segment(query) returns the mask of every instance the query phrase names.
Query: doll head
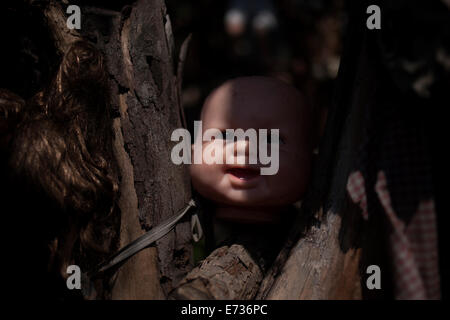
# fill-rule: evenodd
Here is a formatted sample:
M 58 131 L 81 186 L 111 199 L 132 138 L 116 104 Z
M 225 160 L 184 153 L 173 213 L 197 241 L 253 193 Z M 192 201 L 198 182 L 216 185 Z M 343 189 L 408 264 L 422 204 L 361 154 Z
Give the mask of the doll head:
M 275 79 L 264 77 L 244 77 L 228 81 L 213 91 L 205 101 L 201 115 L 203 132 L 214 127 L 223 132 L 227 129 L 254 129 L 258 132 L 262 129 L 279 129 L 278 154 L 279 163 L 277 173 L 270 175 L 261 175 L 262 163 L 249 164 L 249 140 L 234 141 L 230 144 L 223 140 L 224 158 L 233 153 L 235 157 L 239 148 L 245 148 L 245 164 L 232 164 L 224 160 L 222 164 L 218 163 L 208 164 L 204 162 L 191 165 L 190 169 L 193 186 L 201 195 L 215 203 L 220 210 L 222 217 L 231 220 L 245 222 L 271 221 L 282 208 L 301 199 L 305 192 L 310 174 L 312 150 L 310 130 L 311 122 L 309 109 L 305 104 L 303 97 L 295 88 Z M 201 143 L 204 150 L 211 141 L 204 142 L 201 137 L 196 137 L 196 143 Z M 268 141 L 267 151 L 270 155 L 271 144 L 278 141 Z M 230 147 L 235 149 L 236 153 L 224 151 Z

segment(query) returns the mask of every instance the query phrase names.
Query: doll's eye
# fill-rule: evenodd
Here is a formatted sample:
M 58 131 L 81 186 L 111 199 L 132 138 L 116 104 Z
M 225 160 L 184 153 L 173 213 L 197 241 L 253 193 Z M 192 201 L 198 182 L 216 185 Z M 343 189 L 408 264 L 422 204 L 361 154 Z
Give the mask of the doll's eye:
M 211 141 L 218 140 L 225 140 L 226 138 L 226 133 L 225 129 L 214 129 L 214 135 L 211 136 Z M 220 133 L 220 135 L 217 135 L 217 133 Z

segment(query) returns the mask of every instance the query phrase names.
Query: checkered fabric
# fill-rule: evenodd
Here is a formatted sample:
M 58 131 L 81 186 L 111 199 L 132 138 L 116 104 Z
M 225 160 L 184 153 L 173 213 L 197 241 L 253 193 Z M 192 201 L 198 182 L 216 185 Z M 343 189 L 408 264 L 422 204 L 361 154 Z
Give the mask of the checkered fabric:
M 347 180 L 347 192 L 353 202 L 359 204 L 364 220 L 370 220 L 370 215 L 387 216 L 389 234 L 385 235 L 389 248 L 394 293 L 395 299 L 440 299 L 440 278 L 439 273 L 436 216 L 434 205 L 434 189 L 429 144 L 428 124 L 423 116 L 423 105 L 412 96 L 403 95 L 387 85 L 388 81 L 379 81 L 374 85 L 373 96 L 368 95 L 366 103 L 359 106 L 363 111 L 361 119 L 362 137 L 355 154 L 355 162 Z M 382 79 L 387 75 L 380 73 L 374 77 Z
M 379 171 L 377 181 L 374 189 L 387 216 L 392 231 L 389 237 L 389 241 L 393 260 L 395 293 L 396 299 L 405 300 L 432 299 L 440 299 L 440 282 L 438 262 L 436 218 L 433 199 L 421 201 L 413 217 L 407 225 L 398 217 L 392 206 L 391 197 L 388 190 L 386 177 L 384 171 Z M 359 203 L 363 216 L 367 221 L 368 215 L 364 178 L 360 170 L 349 175 L 347 186 L 347 190 L 353 202 Z
M 350 199 L 360 206 L 363 218 L 371 223 L 371 218 L 380 218 L 387 223 L 387 234 L 379 233 L 389 245 L 393 287 L 395 299 L 440 299 L 444 283 L 440 283 L 438 247 L 437 214 L 435 207 L 437 188 L 433 174 L 438 174 L 432 154 L 435 149 L 437 110 L 448 105 L 437 97 L 448 97 L 448 84 L 449 74 L 439 57 L 440 48 L 447 48 L 449 34 L 443 26 L 449 27 L 448 10 L 442 3 L 421 2 L 412 4 L 408 0 L 390 1 L 380 0 L 380 5 L 383 9 L 383 26 L 380 32 L 365 31 L 355 34 L 355 42 L 361 36 L 358 54 L 349 55 L 357 64 L 353 75 L 351 67 L 345 68 L 345 58 L 343 64 L 342 80 L 347 74 L 353 82 L 350 91 L 343 85 L 338 106 L 343 113 L 351 105 L 353 116 L 348 118 L 349 127 L 354 130 L 355 144 L 352 150 L 354 162 L 349 169 L 346 188 Z M 355 25 L 366 20 L 359 15 L 364 11 L 358 10 L 355 14 Z M 427 84 L 423 85 L 425 75 L 431 79 Z M 420 66 L 412 70 L 411 65 Z M 406 24 L 414 29 L 405 28 Z
M 356 171 L 349 175 L 347 186 L 347 189 L 351 198 L 354 203 L 359 203 L 362 210 L 362 215 L 365 220 L 368 220 L 367 199 L 365 188 L 365 181 L 363 176 L 360 171 Z
M 386 177 L 383 171 L 379 171 L 375 189 L 379 199 L 387 215 L 391 225 L 392 232 L 389 240 L 393 258 L 396 296 L 397 299 L 440 299 L 440 280 L 438 268 L 437 236 L 436 221 L 433 199 L 421 201 L 417 210 L 407 227 L 403 221 L 399 219 L 392 207 L 391 199 L 387 185 Z

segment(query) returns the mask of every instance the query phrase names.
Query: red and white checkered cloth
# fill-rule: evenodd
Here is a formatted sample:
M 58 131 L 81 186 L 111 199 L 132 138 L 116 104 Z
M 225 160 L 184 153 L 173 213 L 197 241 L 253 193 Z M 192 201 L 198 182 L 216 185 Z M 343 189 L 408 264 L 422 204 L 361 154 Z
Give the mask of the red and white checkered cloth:
M 412 218 L 407 225 L 398 217 L 393 208 L 384 171 L 379 171 L 375 187 L 375 191 L 386 214 L 392 230 L 389 236 L 389 240 L 393 262 L 395 295 L 396 299 L 440 299 L 440 281 L 438 260 L 436 216 L 433 199 L 422 200 Z M 360 205 L 363 217 L 367 220 L 368 216 L 367 199 L 364 177 L 360 171 L 355 171 L 348 177 L 347 190 L 352 200 Z
M 356 171 L 349 175 L 347 186 L 347 190 L 351 198 L 354 203 L 359 203 L 362 210 L 363 219 L 367 220 L 368 218 L 367 201 L 367 197 L 365 189 L 365 181 L 363 176 L 360 171 Z

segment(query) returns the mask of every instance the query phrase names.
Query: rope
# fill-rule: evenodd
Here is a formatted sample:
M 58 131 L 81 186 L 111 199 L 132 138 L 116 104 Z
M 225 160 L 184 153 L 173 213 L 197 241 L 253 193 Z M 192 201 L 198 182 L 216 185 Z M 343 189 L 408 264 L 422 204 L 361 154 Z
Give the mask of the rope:
M 179 212 L 179 213 L 160 224 L 127 245 L 121 249 L 108 259 L 100 264 L 92 271 L 88 273 L 88 277 L 91 278 L 100 273 L 104 272 L 131 257 L 143 249 L 147 247 L 164 236 L 173 229 L 177 222 L 185 216 L 185 214 L 192 208 L 197 206 L 195 202 L 192 198 L 186 207 Z M 195 225 L 199 229 L 193 238 L 198 239 L 198 234 L 202 234 L 201 229 L 201 225 L 199 228 L 199 223 L 198 216 L 194 213 L 193 220 Z

